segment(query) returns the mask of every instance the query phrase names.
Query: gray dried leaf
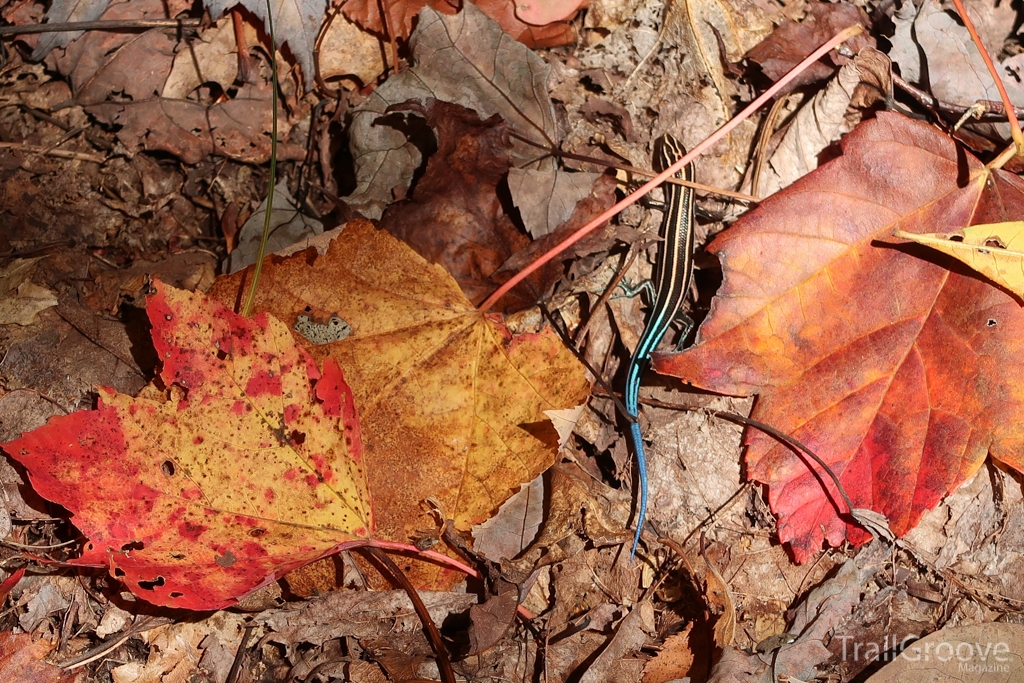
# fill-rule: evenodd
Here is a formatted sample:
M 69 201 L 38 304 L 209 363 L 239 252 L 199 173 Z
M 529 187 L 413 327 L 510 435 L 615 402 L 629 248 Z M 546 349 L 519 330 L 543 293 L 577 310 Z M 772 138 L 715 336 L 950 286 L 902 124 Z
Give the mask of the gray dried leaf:
M 287 44 L 302 70 L 306 89 L 311 91 L 314 80 L 313 53 L 317 36 L 327 7 L 326 0 L 275 0 L 272 4 L 275 8 L 273 19 L 275 34 L 279 47 Z M 208 0 L 206 4 L 212 17 L 218 17 L 239 3 L 266 23 L 268 5 L 267 0 Z
M 97 20 L 109 6 L 111 0 L 53 0 L 46 15 L 47 23 L 87 22 Z M 30 56 L 30 60 L 36 61 L 42 59 L 52 50 L 57 47 L 63 47 L 82 35 L 83 31 L 64 32 L 43 34 L 34 50 Z
M 957 18 L 944 10 L 936 0 L 925 0 L 918 11 L 909 1 L 894 16 L 895 30 L 889 55 L 899 67 L 903 78 L 912 83 L 929 85 L 932 94 L 940 100 L 950 104 L 969 106 L 979 99 L 1000 100 L 997 88 L 969 34 Z M 1009 92 L 1011 100 L 1017 106 L 1024 106 L 1024 91 L 1010 88 Z M 1003 75 L 1004 82 L 1015 81 L 1005 64 L 996 66 Z M 1007 24 L 1006 33 L 1010 32 L 1011 26 Z
M 514 168 L 509 170 L 508 183 L 513 202 L 519 210 L 526 229 L 534 239 L 538 239 L 552 232 L 570 217 L 579 201 L 589 196 L 592 186 L 600 174 L 583 172 L 577 173 L 562 171 L 547 171 Z
M 272 253 L 312 236 L 323 233 L 323 224 L 319 221 L 302 214 L 287 187 L 287 179 L 282 179 L 275 188 L 273 205 L 270 218 L 270 233 L 267 245 L 267 253 Z M 225 271 L 229 273 L 235 272 L 255 262 L 262 237 L 267 202 L 265 198 L 260 206 L 249 218 L 239 232 L 238 245 L 228 257 L 225 263 Z

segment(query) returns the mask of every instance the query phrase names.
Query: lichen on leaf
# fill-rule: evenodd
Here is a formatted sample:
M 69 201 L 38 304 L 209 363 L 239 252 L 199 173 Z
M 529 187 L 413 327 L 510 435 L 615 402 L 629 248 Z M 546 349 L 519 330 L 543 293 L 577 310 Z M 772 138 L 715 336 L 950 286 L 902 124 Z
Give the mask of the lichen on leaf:
M 72 511 L 74 524 L 89 538 L 76 565 L 105 566 L 139 597 L 156 604 L 196 610 L 220 609 L 293 569 L 343 548 L 363 543 L 373 529 L 373 517 L 362 459 L 362 443 L 353 397 L 336 362 L 328 358 L 321 373 L 308 353 L 296 345 L 286 325 L 266 313 L 247 320 L 214 301 L 155 282 L 156 294 L 148 299 L 147 309 L 159 358 L 161 387 L 151 386 L 135 399 L 102 387 L 97 409 L 52 418 L 46 425 L 4 445 L 5 452 L 25 466 L 36 492 Z

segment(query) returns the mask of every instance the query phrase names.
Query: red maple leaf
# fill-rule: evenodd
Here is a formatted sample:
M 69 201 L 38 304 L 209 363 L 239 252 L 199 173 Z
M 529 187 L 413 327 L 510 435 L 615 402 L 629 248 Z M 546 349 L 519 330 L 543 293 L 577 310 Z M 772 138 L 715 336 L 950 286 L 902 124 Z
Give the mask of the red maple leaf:
M 158 283 L 147 304 L 164 390 L 151 386 L 135 399 L 101 387 L 98 408 L 53 418 L 48 424 L 5 445 L 4 450 L 27 468 L 34 490 L 72 511 L 74 524 L 90 539 L 76 564 L 105 567 L 149 603 L 209 611 L 230 605 L 251 591 L 308 562 L 365 541 L 374 525 L 362 462 L 362 441 L 352 396 L 336 361 L 326 360 L 322 374 L 283 323 L 264 313 L 247 320 L 220 304 Z
M 772 197 L 716 239 L 709 249 L 721 257 L 725 279 L 691 351 L 655 359 L 656 369 L 712 391 L 737 395 L 760 394 L 752 416 L 806 443 L 839 477 L 855 506 L 882 512 L 897 535 L 908 533 L 925 513 L 977 471 L 987 454 L 1020 471 L 1024 465 L 1024 317 L 1024 311 L 1012 296 L 953 260 L 917 246 L 891 243 L 893 229 L 922 233 L 1018 219 L 1024 214 L 1024 181 L 1008 172 L 990 170 L 936 128 L 887 112 L 859 126 L 842 144 L 843 155 Z M 865 542 L 868 533 L 837 515 L 848 512 L 820 467 L 760 432 L 749 432 L 746 458 L 749 478 L 767 483 L 781 541 L 791 544 L 796 560 L 805 562 L 823 543 Z

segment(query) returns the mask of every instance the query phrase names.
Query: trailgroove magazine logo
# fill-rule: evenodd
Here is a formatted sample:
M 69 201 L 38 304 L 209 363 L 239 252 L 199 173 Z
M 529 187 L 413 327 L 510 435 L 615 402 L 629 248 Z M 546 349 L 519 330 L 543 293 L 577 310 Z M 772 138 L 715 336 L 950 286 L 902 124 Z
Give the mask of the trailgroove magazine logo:
M 1020 660 L 1011 650 L 1009 643 L 1004 641 L 983 641 L 967 642 L 954 637 L 950 640 L 919 642 L 917 636 L 909 635 L 900 640 L 886 635 L 881 642 L 858 641 L 852 636 L 835 636 L 842 644 L 841 658 L 845 661 L 892 661 L 898 658 L 917 663 L 955 663 L 960 673 L 1009 673 L 1011 664 Z

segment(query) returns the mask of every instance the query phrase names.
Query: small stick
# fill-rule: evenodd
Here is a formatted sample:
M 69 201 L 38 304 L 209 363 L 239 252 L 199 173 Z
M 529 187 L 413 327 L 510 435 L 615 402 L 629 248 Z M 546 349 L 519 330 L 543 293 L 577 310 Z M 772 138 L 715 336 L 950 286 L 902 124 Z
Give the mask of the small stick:
M 153 20 L 105 20 L 86 22 L 77 22 L 33 24 L 0 27 L 0 36 L 17 35 L 70 31 L 103 30 L 110 31 L 159 28 L 198 28 L 201 24 L 201 19 L 155 19 Z
M 74 160 L 93 162 L 99 164 L 104 164 L 107 160 L 105 157 L 84 153 L 58 149 L 23 143 L 7 142 L 0 142 L 0 149 L 9 149 L 34 154 Z

